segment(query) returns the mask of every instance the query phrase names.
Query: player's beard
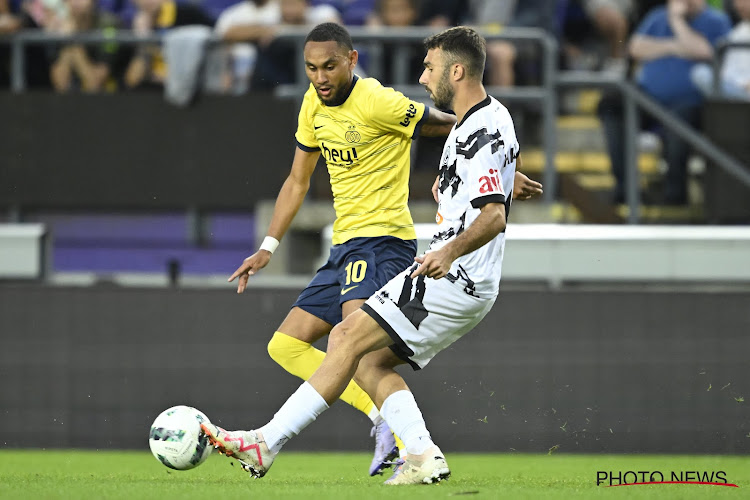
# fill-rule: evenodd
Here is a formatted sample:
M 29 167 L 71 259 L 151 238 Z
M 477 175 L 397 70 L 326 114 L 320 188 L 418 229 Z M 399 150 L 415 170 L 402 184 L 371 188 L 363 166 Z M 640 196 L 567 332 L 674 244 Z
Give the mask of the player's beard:
M 449 81 L 449 74 L 450 68 L 446 68 L 437 84 L 436 90 L 431 94 L 435 105 L 438 109 L 447 111 L 452 109 L 455 92 Z
M 350 81 L 348 84 L 338 88 L 333 91 L 327 100 L 323 98 L 320 94 L 316 88 L 316 93 L 319 99 L 324 106 L 338 106 L 344 103 L 348 96 L 353 81 Z

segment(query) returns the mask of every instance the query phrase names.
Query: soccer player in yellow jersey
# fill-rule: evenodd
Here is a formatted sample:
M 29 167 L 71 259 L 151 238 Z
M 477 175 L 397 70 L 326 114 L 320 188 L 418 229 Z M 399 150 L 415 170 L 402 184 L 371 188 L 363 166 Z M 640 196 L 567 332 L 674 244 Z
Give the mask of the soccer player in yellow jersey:
M 307 380 L 322 363 L 324 353 L 310 345 L 329 333 L 334 325 L 356 310 L 375 292 L 415 260 L 417 245 L 413 222 L 407 205 L 411 142 L 416 135 L 447 136 L 455 122 L 455 117 L 412 100 L 371 78 L 360 78 L 353 73 L 359 56 L 346 29 L 334 23 L 325 23 L 315 27 L 306 38 L 304 48 L 306 71 L 311 83 L 300 110 L 296 135 L 297 146 L 290 173 L 278 196 L 267 236 L 258 252 L 247 258 L 228 280 L 239 278 L 238 293 L 243 293 L 250 276 L 265 267 L 301 205 L 309 188 L 310 178 L 320 155 L 324 155 L 330 176 L 336 214 L 330 257 L 301 294 L 269 343 L 268 350 L 271 357 L 290 373 Z M 369 416 L 375 426 L 376 451 L 370 470 L 371 476 L 380 473 L 398 453 L 391 433 L 371 399 L 355 382 L 351 381 L 340 398 Z M 541 185 L 524 178 L 526 182 L 519 182 L 519 189 L 526 189 L 525 196 L 540 192 Z

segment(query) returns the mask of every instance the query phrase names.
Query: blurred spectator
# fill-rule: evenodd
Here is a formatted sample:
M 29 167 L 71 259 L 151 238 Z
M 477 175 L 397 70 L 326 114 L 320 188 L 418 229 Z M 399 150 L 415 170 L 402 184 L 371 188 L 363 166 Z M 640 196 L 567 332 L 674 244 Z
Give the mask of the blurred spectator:
M 421 43 L 401 45 L 387 42 L 382 44 L 382 66 L 375 76 L 385 84 L 416 84 L 423 69 L 422 65 L 424 57 L 424 52 Z M 374 11 L 368 19 L 367 25 L 371 27 L 403 28 L 416 26 L 419 13 L 419 5 L 417 0 L 378 0 Z M 394 65 L 396 52 L 406 57 L 405 75 L 406 81 L 396 82 L 398 73 Z M 365 54 L 362 60 L 368 64 L 368 70 L 372 71 L 372 62 L 370 54 Z
M 32 22 L 33 27 L 40 28 L 46 31 L 56 32 L 60 31 L 62 23 L 66 16 L 66 8 L 64 0 L 25 0 L 22 4 L 22 8 L 24 12 Z
M 375 4 L 375 9 L 368 18 L 367 23 L 368 26 L 407 27 L 415 25 L 418 17 L 418 4 L 417 0 L 378 0 Z
M 251 90 L 270 90 L 281 84 L 290 84 L 296 81 L 297 71 L 303 69 L 297 67 L 298 55 L 298 46 L 294 41 L 288 40 L 271 39 L 269 43 L 265 44 L 261 43 L 259 48 L 257 65 L 252 77 Z M 341 22 L 338 11 L 332 7 L 327 5 L 312 6 L 308 0 L 279 0 L 281 5 L 281 16 L 280 27 L 289 26 L 312 26 L 326 22 Z
M 605 71 L 620 75 L 625 75 L 627 66 L 625 45 L 629 31 L 629 20 L 633 13 L 633 5 L 632 0 L 581 0 L 583 8 L 601 35 L 607 40 L 608 50 L 608 55 L 602 66 Z
M 24 0 L 23 3 L 0 0 L 0 15 L 3 19 L 0 23 L 5 28 L 0 28 L 0 34 L 15 31 L 21 29 L 39 29 L 52 32 L 57 32 L 65 13 L 65 6 L 62 0 Z M 54 49 L 50 46 L 34 44 L 26 46 L 24 50 L 25 70 L 25 83 L 27 88 L 33 89 L 50 87 L 49 65 L 54 55 Z M 10 49 L 9 45 L 0 44 L 0 82 L 4 83 L 9 80 Z
M 479 25 L 486 29 L 499 32 L 503 27 L 516 28 L 542 28 L 554 37 L 559 37 L 567 0 L 470 0 L 471 23 Z M 540 73 L 540 61 L 542 57 L 542 50 L 538 42 L 518 40 L 514 41 L 492 41 L 487 43 L 487 70 L 484 82 L 490 85 L 511 86 L 520 82 L 529 83 L 537 81 Z
M 337 10 L 331 6 L 321 5 L 315 6 L 308 0 L 279 0 L 281 7 L 281 24 L 289 26 L 300 25 L 307 25 L 312 26 L 326 22 L 333 22 L 340 23 L 341 19 Z
M 726 51 L 721 67 L 718 91 L 720 96 L 731 99 L 750 100 L 750 48 L 731 48 Z M 734 0 L 733 7 L 740 20 L 727 37 L 727 42 L 744 43 L 750 43 L 750 0 Z M 704 95 L 712 95 L 714 91 L 714 75 L 713 66 L 706 64 L 697 64 L 692 71 L 692 80 Z
M 643 65 L 636 80 L 641 89 L 677 116 L 694 126 L 698 125 L 702 96 L 690 80 L 690 72 L 697 61 L 712 59 L 716 43 L 729 32 L 731 27 L 728 17 L 723 13 L 707 6 L 705 0 L 669 0 L 667 7 L 657 7 L 650 12 L 637 29 L 629 43 L 630 57 Z M 609 96 L 600 101 L 599 112 L 603 124 L 614 175 L 617 181 L 614 196 L 616 202 L 624 201 L 624 134 L 621 98 Z M 665 186 L 664 203 L 674 205 L 684 205 L 687 201 L 686 165 L 690 147 L 675 134 L 665 130 L 663 137 L 665 158 L 668 164 Z
M 314 6 L 327 5 L 334 7 L 339 13 L 342 23 L 347 26 L 360 26 L 365 24 L 368 18 L 375 8 L 375 0 L 312 0 L 310 5 Z
M 569 0 L 518 0 L 510 25 L 512 27 L 533 27 L 543 29 L 560 43 L 562 39 L 564 17 L 567 6 Z M 528 84 L 540 84 L 542 76 L 541 63 L 544 53 L 543 49 L 537 43 L 529 42 L 517 42 L 515 46 L 518 54 L 516 60 L 516 81 Z
M 244 0 L 203 0 L 199 3 L 203 9 L 212 19 L 217 20 L 221 15 L 224 12 L 231 7 L 238 4 Z
M 281 11 L 278 0 L 246 0 L 224 10 L 218 18 L 215 28 L 216 33 L 225 40 L 236 42 L 247 41 L 256 42 L 262 39 L 270 38 L 272 33 L 272 27 L 280 21 Z
M 246 0 L 222 13 L 217 22 L 216 31 L 219 36 L 226 41 L 235 42 L 228 50 L 228 64 L 226 64 L 224 89 L 240 95 L 250 87 L 258 89 L 269 89 L 281 83 L 291 83 L 294 79 L 297 58 L 294 42 L 273 39 L 278 28 L 294 25 L 313 25 L 328 21 L 339 22 L 340 18 L 337 10 L 329 5 L 312 6 L 308 0 Z
M 118 24 L 121 26 L 130 26 L 131 22 L 136 10 L 135 6 L 131 0 L 97 0 L 97 5 L 100 12 L 105 12 L 118 18 Z
M 441 29 L 466 23 L 470 17 L 470 9 L 469 0 L 423 0 L 421 4 L 420 13 L 418 22 L 419 24 Z
M 21 19 L 11 11 L 11 9 L 9 0 L 0 0 L 0 35 L 9 34 L 21 28 Z
M 223 11 L 216 23 L 215 32 L 224 41 L 238 42 L 221 50 L 225 62 L 222 66 L 223 79 L 222 88 L 224 92 L 231 91 L 236 94 L 244 93 L 248 89 L 257 58 L 257 45 L 270 43 L 273 36 L 274 28 L 281 20 L 281 8 L 278 0 L 245 0 Z
M 50 69 L 50 78 L 54 89 L 59 92 L 68 92 L 76 88 L 86 92 L 97 92 L 102 90 L 107 79 L 110 75 L 112 62 L 115 55 L 116 46 L 109 44 L 95 46 L 78 44 L 66 44 L 61 47 Z M 65 18 L 61 22 L 59 28 L 61 34 L 74 34 L 94 30 L 110 30 L 115 28 L 117 22 L 115 17 L 100 13 L 94 0 L 64 0 L 67 7 Z
M 541 28 L 545 30 L 550 34 L 557 37 L 561 35 L 565 9 L 569 0 L 517 0 L 510 26 L 515 27 L 532 27 Z
M 179 26 L 197 25 L 212 26 L 214 21 L 199 7 L 186 3 L 178 3 L 173 0 L 135 0 L 137 10 L 132 22 L 132 28 L 136 35 L 146 37 Z M 127 69 L 125 76 L 125 85 L 130 89 L 155 87 L 161 88 L 166 77 L 167 69 L 159 45 L 140 44 Z
M 485 82 L 489 85 L 509 87 L 515 84 L 515 63 L 517 54 L 515 44 L 509 41 L 501 40 L 493 40 L 486 43 L 487 58 Z M 512 22 L 517 4 L 516 0 L 474 0 L 471 4 L 471 12 L 475 23 L 485 28 L 498 31 Z
M 667 0 L 639 0 L 634 3 L 634 13 L 633 18 L 635 26 L 639 25 L 645 18 L 647 14 L 653 10 L 654 8 L 666 5 Z

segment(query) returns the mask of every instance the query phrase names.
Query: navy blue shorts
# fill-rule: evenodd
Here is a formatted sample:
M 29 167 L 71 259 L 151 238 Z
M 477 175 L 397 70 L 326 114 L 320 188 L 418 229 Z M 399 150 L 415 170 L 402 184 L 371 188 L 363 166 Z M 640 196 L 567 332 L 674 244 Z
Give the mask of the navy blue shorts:
M 366 237 L 354 238 L 340 245 L 334 245 L 331 249 L 329 258 L 325 265 L 319 269 L 310 283 L 301 293 L 293 307 L 298 307 L 334 326 L 342 320 L 342 304 L 347 301 L 357 299 L 367 299 L 396 275 L 414 263 L 417 249 L 417 240 L 404 240 L 389 236 L 382 237 Z

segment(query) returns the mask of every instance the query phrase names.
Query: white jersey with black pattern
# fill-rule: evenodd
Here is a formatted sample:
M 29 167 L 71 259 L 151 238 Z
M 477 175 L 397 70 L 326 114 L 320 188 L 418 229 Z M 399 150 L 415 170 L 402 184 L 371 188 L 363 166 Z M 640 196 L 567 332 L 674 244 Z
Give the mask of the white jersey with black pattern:
M 439 249 L 462 233 L 479 216 L 481 207 L 488 203 L 505 203 L 506 219 L 510 208 L 516 164 L 519 148 L 512 119 L 506 107 L 490 95 L 470 109 L 461 122 L 452 129 L 445 144 L 440 165 L 439 192 L 439 205 L 436 217 L 438 228 L 427 253 Z M 498 295 L 505 240 L 505 233 L 501 233 L 484 246 L 455 260 L 446 278 L 463 288 L 466 293 L 483 298 L 492 298 Z

